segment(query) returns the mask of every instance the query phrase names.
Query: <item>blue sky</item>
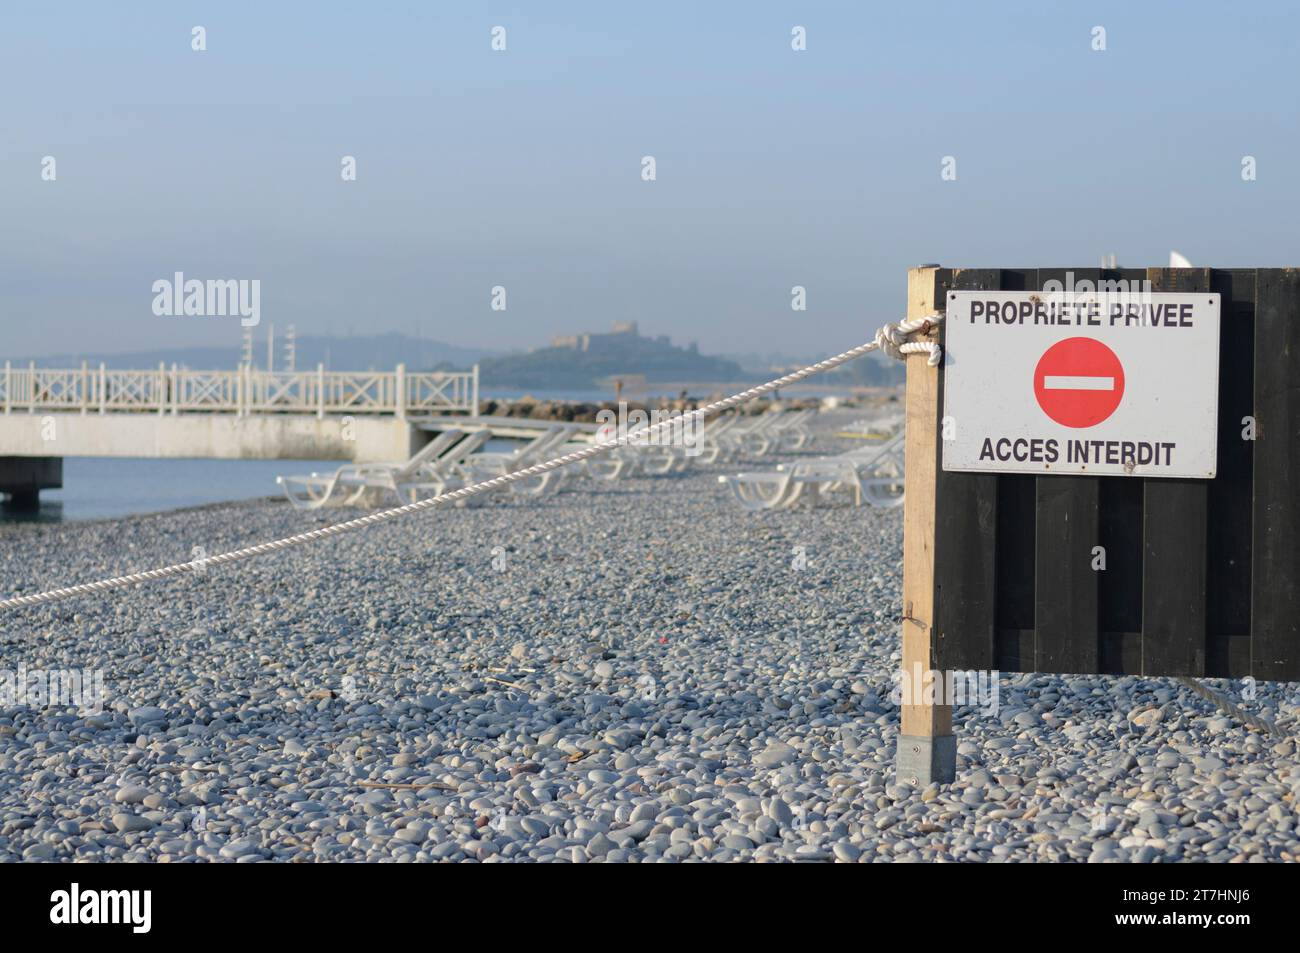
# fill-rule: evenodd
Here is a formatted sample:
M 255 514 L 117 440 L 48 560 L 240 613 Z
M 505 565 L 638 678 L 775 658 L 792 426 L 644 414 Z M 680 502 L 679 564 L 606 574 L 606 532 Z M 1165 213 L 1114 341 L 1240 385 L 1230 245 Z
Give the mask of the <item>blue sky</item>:
M 977 266 L 1093 265 L 1111 251 L 1126 265 L 1165 264 L 1173 247 L 1196 263 L 1227 267 L 1295 264 L 1300 162 L 1295 45 L 1300 16 L 1286 3 L 1036 3 L 170 3 L 5 5 L 0 26 L 0 355 L 239 343 L 237 318 L 156 318 L 150 284 L 159 277 L 260 278 L 263 320 L 307 334 L 397 330 L 464 345 L 527 346 L 624 318 L 713 352 L 821 353 L 858 343 L 903 309 L 906 267 L 923 262 Z M 807 287 L 808 311 L 790 310 L 791 286 Z M 341 156 L 357 157 L 357 181 L 340 180 Z M 508 310 L 488 308 L 493 285 L 507 287 Z M 1256 156 L 1258 180 L 1241 181 L 1241 156 Z M 490 50 L 492 26 L 507 28 L 507 52 Z M 807 27 L 807 51 L 790 50 L 792 26 Z M 641 181 L 641 156 L 656 157 L 657 181 Z M 192 26 L 207 28 L 207 51 L 190 50 Z M 940 180 L 943 156 L 956 157 L 957 181 Z M 41 181 L 41 159 L 56 157 L 57 181 Z M 1091 30 L 1106 28 L 1106 52 L 1091 50 Z

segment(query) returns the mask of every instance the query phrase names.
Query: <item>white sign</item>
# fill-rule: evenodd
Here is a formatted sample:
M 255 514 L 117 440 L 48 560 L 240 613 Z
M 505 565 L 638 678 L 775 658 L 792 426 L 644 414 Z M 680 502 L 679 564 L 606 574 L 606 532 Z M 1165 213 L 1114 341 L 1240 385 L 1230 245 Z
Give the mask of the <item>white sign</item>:
M 942 465 L 943 470 L 1212 478 L 1216 471 L 1220 301 L 1217 294 L 1052 291 L 1019 292 L 949 291 L 945 321 Z

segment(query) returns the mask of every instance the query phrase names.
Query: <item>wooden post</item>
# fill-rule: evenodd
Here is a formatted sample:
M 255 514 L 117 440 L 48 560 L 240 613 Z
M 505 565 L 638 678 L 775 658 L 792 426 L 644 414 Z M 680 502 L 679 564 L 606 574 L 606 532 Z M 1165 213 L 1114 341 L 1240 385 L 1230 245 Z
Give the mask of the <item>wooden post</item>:
M 165 362 L 160 361 L 157 382 L 158 415 L 165 415 L 167 407 L 167 374 Z
M 405 367 L 403 363 L 396 364 L 394 379 L 395 392 L 394 401 L 395 417 L 399 420 L 404 420 L 406 416 L 406 396 Z
M 88 406 L 90 398 L 90 380 L 88 366 L 88 362 L 83 359 L 81 369 L 80 408 L 82 416 L 88 412 Z
M 318 419 L 323 419 L 325 415 L 325 388 L 324 367 L 324 363 L 318 363 L 316 375 L 317 385 L 317 415 Z
M 98 400 L 99 404 L 98 411 L 102 416 L 106 411 L 107 391 L 106 370 L 106 366 L 104 362 L 100 362 L 98 372 Z
M 6 359 L 5 366 L 5 394 L 4 413 L 8 415 L 11 411 L 12 401 L 12 375 L 11 362 Z
M 936 687 L 940 703 L 928 702 L 921 692 L 928 674 L 935 668 L 935 631 L 936 609 L 935 566 L 936 491 L 940 461 L 941 397 L 941 368 L 929 366 L 925 354 L 912 354 L 906 359 L 904 554 L 902 653 L 903 702 L 896 760 L 897 782 L 921 786 L 955 780 L 956 744 L 952 729 L 951 699 L 942 697 L 942 680 Z M 923 317 L 943 310 L 946 304 L 946 273 L 934 265 L 909 270 L 907 318 Z M 928 333 L 931 341 L 940 339 L 937 329 Z

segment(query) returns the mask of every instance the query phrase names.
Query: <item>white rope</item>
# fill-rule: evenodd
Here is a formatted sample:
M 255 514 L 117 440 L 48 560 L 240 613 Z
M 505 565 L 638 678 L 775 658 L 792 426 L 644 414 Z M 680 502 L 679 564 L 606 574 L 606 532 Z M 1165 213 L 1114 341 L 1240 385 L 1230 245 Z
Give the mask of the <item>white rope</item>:
M 908 353 L 925 353 L 929 355 L 927 362 L 929 366 L 937 366 L 941 360 L 942 352 L 941 346 L 934 342 L 915 342 L 909 340 L 910 331 L 906 330 L 907 321 L 896 324 L 887 324 L 878 330 L 873 343 L 887 354 L 902 361 Z M 940 319 L 936 317 L 932 323 L 936 323 Z M 925 321 L 931 319 L 919 319 Z
M 1286 732 L 1269 720 L 1245 711 L 1233 703 L 1230 699 L 1191 677 L 1179 676 L 1175 679 L 1198 695 L 1214 704 L 1221 712 L 1235 718 L 1255 730 L 1282 738 L 1286 738 Z
M 870 342 L 678 417 L 642 428 L 612 440 L 603 441 L 538 464 L 433 497 L 284 538 L 194 560 L 112 578 L 0 600 L 0 610 L 34 606 L 91 593 L 99 593 L 190 573 L 209 566 L 220 566 L 344 533 L 497 489 L 657 435 L 672 427 L 684 427 L 686 419 L 693 418 L 697 421 L 845 363 L 879 348 L 900 360 L 910 353 L 927 353 L 929 366 L 937 366 L 943 352 L 937 343 L 908 341 L 913 332 L 927 332 L 942 321 L 941 314 L 907 320 L 884 326 Z

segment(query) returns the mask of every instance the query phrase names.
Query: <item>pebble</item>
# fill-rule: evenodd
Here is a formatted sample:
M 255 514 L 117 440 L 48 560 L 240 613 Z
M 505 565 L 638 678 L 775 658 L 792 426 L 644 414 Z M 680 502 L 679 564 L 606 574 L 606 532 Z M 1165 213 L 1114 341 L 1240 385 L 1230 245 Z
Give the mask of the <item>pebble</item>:
M 856 863 L 863 852 L 858 847 L 846 841 L 837 841 L 833 846 L 833 852 L 836 858 L 841 861 L 847 863 Z
M 849 509 L 836 493 L 817 508 L 745 514 L 715 478 L 750 464 L 697 465 L 670 478 L 635 475 L 608 483 L 575 474 L 544 500 L 504 495 L 438 514 L 435 551 L 426 520 L 401 520 L 259 561 L 246 573 L 227 569 L 24 615 L 38 637 L 0 643 L 0 669 L 105 664 L 108 695 L 98 713 L 54 706 L 0 708 L 0 861 L 644 862 L 648 861 L 1294 861 L 1300 768 L 1293 742 L 1253 733 L 1169 679 L 1002 674 L 997 715 L 970 705 L 959 718 L 957 783 L 916 787 L 895 783 L 898 707 L 890 701 L 901 603 L 901 510 Z M 33 525 L 0 535 L 7 590 L 20 593 L 174 560 L 179 541 L 213 551 L 308 530 L 352 511 L 308 514 L 275 502 L 256 501 L 113 521 Z M 1294 686 L 1260 681 L 1249 707 L 1284 725 L 1298 717 Z M 844 446 L 828 434 L 865 415 L 861 409 L 823 414 L 817 453 Z M 511 553 L 503 571 L 485 571 L 498 544 Z M 790 570 L 790 551 L 807 546 L 807 568 Z M 1237 699 L 1241 686 L 1208 680 Z
M 794 815 L 790 806 L 782 798 L 776 797 L 769 802 L 766 815 L 782 827 L 787 827 L 791 825 L 794 819 Z
M 154 821 L 144 816 L 122 812 L 113 815 L 112 822 L 117 831 L 125 833 L 149 830 L 156 826 Z
M 787 764 L 797 759 L 797 751 L 791 746 L 781 742 L 776 742 L 771 744 L 764 750 L 754 756 L 754 762 L 758 765 L 766 767 L 773 767 Z
M 1161 722 L 1164 714 L 1161 708 L 1152 707 L 1133 712 L 1130 716 L 1130 720 L 1135 726 L 1146 728 L 1153 726 Z
M 162 721 L 166 718 L 166 713 L 163 709 L 152 706 L 141 706 L 129 710 L 128 717 L 133 726 L 140 727 Z

